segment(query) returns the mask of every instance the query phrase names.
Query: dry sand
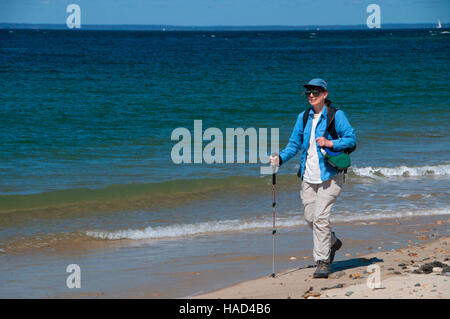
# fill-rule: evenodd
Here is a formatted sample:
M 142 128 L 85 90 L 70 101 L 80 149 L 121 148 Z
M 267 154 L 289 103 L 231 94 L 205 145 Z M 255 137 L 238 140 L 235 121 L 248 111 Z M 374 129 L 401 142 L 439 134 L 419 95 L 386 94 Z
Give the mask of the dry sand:
M 332 273 L 328 279 L 312 279 L 314 268 L 298 268 L 277 273 L 276 279 L 268 276 L 245 282 L 209 293 L 191 297 L 208 299 L 223 298 L 268 298 L 272 299 L 301 298 L 446 298 L 450 298 L 450 273 L 443 272 L 438 269 L 434 269 L 435 273 L 423 274 L 416 274 L 413 270 L 419 270 L 424 264 L 438 261 L 450 266 L 450 237 L 445 237 L 426 244 L 410 244 L 407 248 L 374 253 L 356 257 L 347 257 L 343 260 L 336 260 L 332 266 Z M 367 267 L 372 264 L 380 266 L 381 289 L 370 289 L 367 285 L 368 278 L 374 275 L 367 272 Z M 337 285 L 342 288 L 330 288 Z

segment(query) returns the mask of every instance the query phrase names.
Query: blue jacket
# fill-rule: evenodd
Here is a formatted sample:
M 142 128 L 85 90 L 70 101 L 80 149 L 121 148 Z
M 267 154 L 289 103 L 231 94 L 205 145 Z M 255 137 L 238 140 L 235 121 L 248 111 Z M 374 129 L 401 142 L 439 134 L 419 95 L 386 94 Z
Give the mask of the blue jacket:
M 285 149 L 280 152 L 281 164 L 283 164 L 296 155 L 299 150 L 302 149 L 301 156 L 301 179 L 303 179 L 307 154 L 311 132 L 313 116 L 314 112 L 311 108 L 309 115 L 308 120 L 303 131 L 303 116 L 304 112 L 300 113 L 297 119 L 293 132 Z M 328 132 L 325 136 L 325 138 L 332 141 L 334 146 L 333 151 L 343 151 L 344 149 L 354 147 L 356 144 L 356 139 L 353 128 L 342 110 L 338 110 L 335 114 L 335 128 L 339 138 L 333 140 Z M 338 170 L 329 165 L 324 159 L 324 158 L 316 141 L 317 153 L 318 155 L 322 181 L 326 181 L 338 173 Z M 325 105 L 320 117 L 315 130 L 315 138 L 322 137 L 326 129 L 327 117 L 327 108 Z

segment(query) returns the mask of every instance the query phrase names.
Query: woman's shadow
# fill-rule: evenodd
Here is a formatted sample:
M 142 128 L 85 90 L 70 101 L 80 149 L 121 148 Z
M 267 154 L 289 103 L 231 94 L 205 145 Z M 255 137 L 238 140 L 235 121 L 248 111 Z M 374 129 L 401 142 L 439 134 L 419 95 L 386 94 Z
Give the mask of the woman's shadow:
M 331 271 L 330 273 L 347 270 L 349 269 L 361 267 L 370 265 L 376 263 L 383 262 L 385 261 L 376 257 L 371 258 L 355 258 L 344 260 L 338 261 L 334 261 L 331 265 Z M 296 271 L 308 268 L 314 268 L 317 266 L 311 263 L 310 265 L 302 266 L 296 269 L 288 271 L 284 273 L 277 275 L 277 277 L 283 276 Z
M 363 266 L 367 266 L 376 263 L 382 262 L 385 261 L 376 257 L 371 257 L 373 258 L 355 258 L 344 260 L 336 261 L 331 264 L 331 273 L 339 271 L 342 271 L 354 268 L 362 267 Z

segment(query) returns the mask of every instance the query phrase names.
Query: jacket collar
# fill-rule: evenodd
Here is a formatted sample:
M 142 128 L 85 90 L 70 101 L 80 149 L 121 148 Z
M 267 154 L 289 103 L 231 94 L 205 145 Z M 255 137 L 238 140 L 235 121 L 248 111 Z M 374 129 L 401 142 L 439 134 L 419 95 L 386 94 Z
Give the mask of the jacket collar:
M 328 109 L 326 105 L 325 104 L 321 113 L 321 117 L 324 118 L 328 117 L 327 116 L 327 109 Z M 314 112 L 313 108 L 311 108 L 309 113 L 309 117 L 311 117 L 312 118 L 314 114 Z

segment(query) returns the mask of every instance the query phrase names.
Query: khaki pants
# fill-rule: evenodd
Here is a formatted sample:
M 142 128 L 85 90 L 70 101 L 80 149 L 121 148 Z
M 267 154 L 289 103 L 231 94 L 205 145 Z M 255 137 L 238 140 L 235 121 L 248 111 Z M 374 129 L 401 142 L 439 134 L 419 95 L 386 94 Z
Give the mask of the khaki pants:
M 314 244 L 313 255 L 315 261 L 321 260 L 325 261 L 329 261 L 330 251 L 331 246 L 335 243 L 336 237 L 331 233 L 330 216 L 330 212 L 333 205 L 341 193 L 345 178 L 343 173 L 334 176 L 330 179 L 320 184 L 313 184 L 303 181 L 300 194 L 304 208 L 304 216 L 308 225 L 313 231 L 313 238 Z

